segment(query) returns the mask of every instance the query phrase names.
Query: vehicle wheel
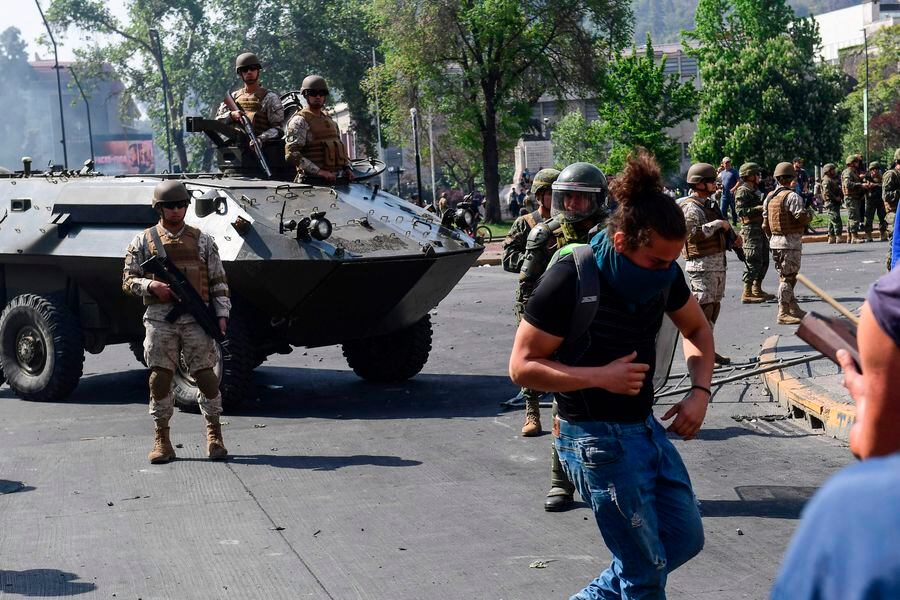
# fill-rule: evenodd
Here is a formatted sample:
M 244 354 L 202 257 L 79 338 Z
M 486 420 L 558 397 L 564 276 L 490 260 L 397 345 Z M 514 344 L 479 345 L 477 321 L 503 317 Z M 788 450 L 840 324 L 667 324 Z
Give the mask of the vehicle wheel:
M 406 380 L 418 374 L 426 363 L 431 349 L 432 331 L 430 316 L 427 315 L 410 327 L 390 334 L 344 343 L 342 349 L 348 364 L 356 374 L 367 381 L 376 382 L 397 382 Z
M 147 366 L 145 361 L 144 352 L 143 341 L 133 341 L 129 343 L 129 348 L 132 352 L 135 358 L 139 363 L 145 367 Z
M 23 399 L 34 401 L 57 401 L 65 399 L 76 387 L 83 372 L 84 352 L 83 334 L 77 318 L 59 298 L 25 294 L 13 298 L 7 305 L 0 319 L 0 359 L 4 376 L 16 394 Z
M 223 410 L 230 410 L 243 403 L 249 391 L 253 368 L 255 352 L 251 342 L 250 332 L 242 319 L 233 317 L 229 319 L 224 343 L 216 344 L 217 356 L 214 372 L 219 378 L 222 397 Z M 173 392 L 176 406 L 185 411 L 198 412 L 200 407 L 197 402 L 200 391 L 182 359 L 173 379 Z
M 487 226 L 481 225 L 476 228 L 475 234 L 475 238 L 476 242 L 480 245 L 485 245 L 492 241 L 492 234 L 490 229 Z

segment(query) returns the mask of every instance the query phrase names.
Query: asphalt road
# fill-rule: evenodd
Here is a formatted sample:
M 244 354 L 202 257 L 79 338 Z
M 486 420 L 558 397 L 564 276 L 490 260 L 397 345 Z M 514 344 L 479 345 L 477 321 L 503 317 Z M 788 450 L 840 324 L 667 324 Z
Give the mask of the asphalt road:
M 171 423 L 179 461 L 152 467 L 145 458 L 152 444 L 152 422 L 146 410 L 146 375 L 125 348 L 116 346 L 86 360 L 85 377 L 68 403 L 29 403 L 15 398 L 7 386 L 0 393 L 0 597 L 54 597 L 171 599 L 252 598 L 372 600 L 568 598 L 605 567 L 609 557 L 587 507 L 552 515 L 541 508 L 548 481 L 549 436 L 520 438 L 522 412 L 499 412 L 497 403 L 516 393 L 505 372 L 514 329 L 510 306 L 516 278 L 497 267 L 474 268 L 434 312 L 435 347 L 423 373 L 404 385 L 384 387 L 364 383 L 348 371 L 338 348 L 312 349 L 274 358 L 258 370 L 255 380 L 256 399 L 238 413 L 226 416 L 225 440 L 233 458 L 224 464 L 204 460 L 202 417 L 178 412 Z M 670 599 L 765 598 L 806 498 L 832 473 L 853 460 L 845 446 L 789 420 L 751 420 L 748 416 L 784 416 L 756 378 L 718 389 L 699 440 L 676 443 L 691 473 L 704 517 L 706 547 L 698 557 L 669 577 Z M 881 271 L 886 244 L 858 246 L 814 244 L 807 247 L 802 272 L 854 308 Z M 789 329 L 775 325 L 775 305 L 739 305 L 739 264 L 732 261 L 726 300 L 716 337 L 721 351 L 741 361 L 755 356 L 765 337 Z M 802 304 L 829 313 L 825 305 L 801 290 Z M 775 273 L 770 271 L 765 287 L 776 288 Z

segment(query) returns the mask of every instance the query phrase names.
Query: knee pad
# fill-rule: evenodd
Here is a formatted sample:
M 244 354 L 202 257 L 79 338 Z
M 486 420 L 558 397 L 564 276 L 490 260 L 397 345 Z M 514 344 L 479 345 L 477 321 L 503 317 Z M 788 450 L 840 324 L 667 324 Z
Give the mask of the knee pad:
M 149 385 L 151 396 L 155 399 L 161 399 L 166 397 L 171 391 L 173 376 L 173 371 L 160 367 L 152 367 L 149 379 Z
M 212 368 L 208 368 L 192 373 L 200 390 L 204 397 L 211 399 L 216 397 L 219 393 L 219 380 Z

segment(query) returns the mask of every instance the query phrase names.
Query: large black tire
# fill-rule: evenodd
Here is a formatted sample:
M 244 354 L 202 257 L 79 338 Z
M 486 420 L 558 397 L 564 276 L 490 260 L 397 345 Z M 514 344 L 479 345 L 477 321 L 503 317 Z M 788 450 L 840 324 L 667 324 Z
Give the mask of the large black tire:
M 239 316 L 232 315 L 229 320 L 224 343 L 217 345 L 219 359 L 214 369 L 220 380 L 220 389 L 222 396 L 223 411 L 227 411 L 238 407 L 246 400 L 249 393 L 254 362 L 256 354 L 248 326 Z M 197 400 L 200 392 L 194 380 L 182 364 L 175 374 L 173 382 L 173 392 L 176 406 L 186 411 L 193 412 L 199 411 Z
M 76 317 L 58 296 L 47 297 L 31 294 L 25 294 L 13 298 L 7 305 L 0 319 L 0 359 L 4 376 L 16 394 L 21 398 L 32 401 L 59 401 L 67 398 L 76 387 L 83 372 L 84 352 L 84 342 L 83 333 Z
M 357 375 L 367 381 L 383 383 L 404 381 L 418 374 L 427 362 L 431 348 L 432 336 L 432 325 L 428 314 L 410 327 L 393 333 L 345 343 L 342 345 L 343 353 L 349 365 Z

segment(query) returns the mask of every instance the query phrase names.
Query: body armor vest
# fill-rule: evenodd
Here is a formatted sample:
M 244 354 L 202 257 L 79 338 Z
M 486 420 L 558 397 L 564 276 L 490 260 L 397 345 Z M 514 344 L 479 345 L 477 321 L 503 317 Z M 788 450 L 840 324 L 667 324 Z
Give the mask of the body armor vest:
M 267 130 L 271 127 L 266 113 L 261 110 L 262 106 L 262 102 L 268 92 L 265 88 L 260 87 L 254 92 L 248 94 L 245 87 L 233 93 L 235 101 L 246 114 L 250 121 L 255 135 L 259 135 Z
M 785 202 L 792 190 L 785 188 L 776 194 L 769 200 L 768 207 L 768 219 L 770 230 L 773 235 L 786 235 L 803 233 L 805 229 L 805 224 L 788 211 Z
M 182 235 L 177 239 L 166 236 L 166 232 L 160 223 L 156 227 L 164 246 L 167 256 L 184 274 L 186 278 L 202 298 L 204 302 L 209 302 L 209 280 L 207 264 L 201 259 L 199 252 L 199 242 L 200 230 L 186 225 Z M 155 243 L 148 228 L 144 233 L 149 250 L 152 255 L 158 254 Z M 157 297 L 152 295 L 143 297 L 145 305 L 162 303 Z M 150 279 L 157 279 L 151 275 Z
M 718 231 L 708 238 L 697 241 L 691 241 L 690 238 L 685 242 L 685 246 L 683 254 L 686 259 L 693 259 L 716 254 L 721 253 L 725 251 L 725 239 L 722 231 Z M 704 211 L 705 219 L 704 223 L 710 222 L 720 219 L 719 212 L 715 209 L 706 205 L 702 200 L 694 197 L 688 197 L 684 202 L 689 202 L 699 207 Z
M 343 169 L 348 164 L 348 158 L 336 123 L 330 118 L 323 114 L 317 115 L 305 107 L 300 113 L 308 123 L 312 142 L 302 147 L 301 154 L 321 169 L 337 172 Z

